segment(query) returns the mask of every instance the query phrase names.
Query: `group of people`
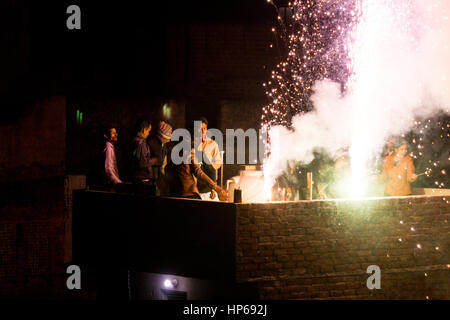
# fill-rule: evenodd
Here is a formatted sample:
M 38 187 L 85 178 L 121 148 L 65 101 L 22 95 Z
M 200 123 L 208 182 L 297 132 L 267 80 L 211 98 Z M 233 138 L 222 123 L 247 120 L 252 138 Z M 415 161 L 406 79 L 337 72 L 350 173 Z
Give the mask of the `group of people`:
M 148 121 L 142 120 L 137 123 L 134 130 L 134 135 L 125 151 L 123 172 L 119 174 L 115 146 L 119 137 L 116 128 L 111 127 L 104 133 L 105 143 L 100 158 L 100 164 L 95 171 L 97 178 L 90 181 L 93 188 L 107 190 L 120 190 L 122 185 L 131 184 L 152 187 L 157 195 L 218 201 L 228 200 L 228 192 L 217 184 L 217 172 L 223 163 L 222 155 L 216 142 L 207 136 L 208 120 L 201 116 L 201 132 L 193 137 L 201 137 L 199 141 L 191 140 L 190 152 L 184 152 L 182 162 L 172 160 L 172 151 L 178 142 L 171 140 L 173 128 L 166 122 L 160 120 L 157 134 L 149 137 L 152 127 Z M 311 172 L 313 183 L 313 198 L 323 199 L 348 197 L 347 191 L 351 178 L 351 168 L 348 148 L 338 150 L 332 157 L 323 152 L 314 151 L 314 159 L 307 167 L 296 161 L 288 161 L 287 169 L 278 180 L 278 184 L 287 194 L 284 200 L 308 200 L 309 194 L 306 172 Z M 407 141 L 401 139 L 388 141 L 383 155 L 384 161 L 379 173 L 372 176 L 373 185 L 384 183 L 384 196 L 405 196 L 411 194 L 411 183 L 418 179 L 412 158 L 408 153 Z
M 220 201 L 228 200 L 228 192 L 217 184 L 217 171 L 222 165 L 222 156 L 216 142 L 207 136 L 208 119 L 201 117 L 201 141 L 191 141 L 191 147 L 190 152 L 185 152 L 182 156 L 184 161 L 172 161 L 172 150 L 178 142 L 171 141 L 173 127 L 165 121 L 160 121 L 157 130 L 157 134 L 149 137 L 152 127 L 148 121 L 144 120 L 137 122 L 134 131 L 134 136 L 128 144 L 123 157 L 125 171 L 120 173 L 115 148 L 118 138 L 117 128 L 109 127 L 104 134 L 105 143 L 102 151 L 97 158 L 98 166 L 90 174 L 89 182 L 92 188 L 106 190 L 120 190 L 126 185 L 137 185 L 155 190 L 154 195 Z M 202 161 L 198 160 L 197 154 L 202 156 Z
M 314 182 L 311 189 L 315 199 L 329 199 L 349 197 L 348 190 L 351 183 L 351 165 L 348 147 L 338 150 L 332 157 L 323 152 L 314 151 L 314 159 L 309 165 L 305 166 L 298 162 L 288 161 L 287 168 L 278 180 L 278 187 L 283 188 L 288 196 L 287 200 L 304 200 L 308 199 L 309 193 L 306 175 L 308 171 L 312 173 L 312 179 Z M 371 190 L 368 192 L 374 195 L 377 194 L 376 187 L 380 184 L 384 184 L 384 196 L 406 196 L 412 193 L 411 184 L 420 176 L 415 173 L 415 166 L 412 158 L 408 153 L 408 145 L 406 141 L 402 139 L 395 140 L 391 138 L 388 142 L 382 155 L 383 161 L 382 167 L 377 169 L 379 173 L 371 175 Z

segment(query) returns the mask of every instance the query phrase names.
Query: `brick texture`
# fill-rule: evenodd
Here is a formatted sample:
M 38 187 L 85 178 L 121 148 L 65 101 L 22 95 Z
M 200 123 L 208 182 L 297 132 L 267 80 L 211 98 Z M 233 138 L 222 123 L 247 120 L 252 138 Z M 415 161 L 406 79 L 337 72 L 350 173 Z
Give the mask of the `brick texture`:
M 450 208 L 443 197 L 416 196 L 404 198 L 374 199 L 355 201 L 308 201 L 264 204 L 239 204 L 237 219 L 237 282 L 258 282 L 260 299 L 450 299 L 450 293 Z M 369 265 L 378 265 L 381 270 L 381 290 L 369 290 L 365 284 L 369 276 L 366 272 Z
M 0 181 L 4 182 L 30 180 L 36 180 L 44 178 L 55 177 L 64 175 L 66 146 L 66 97 L 56 96 L 44 100 L 29 107 L 26 113 L 19 120 L 17 124 L 0 126 Z
M 66 165 L 66 97 L 50 97 L 30 106 L 28 111 L 19 118 L 17 123 L 5 125 L 0 127 L 0 204 L 0 297 L 41 297 L 60 297 L 67 292 L 65 285 L 66 276 L 64 267 L 71 257 L 71 244 L 67 232 L 70 227 L 71 211 L 71 191 L 76 188 L 65 175 Z
M 34 296 L 38 294 L 42 297 L 58 296 L 64 290 L 65 280 L 63 259 L 64 255 L 64 205 L 62 199 L 56 199 L 53 204 L 45 206 L 41 204 L 39 207 L 33 206 L 9 206 L 0 208 L 1 219 L 0 240 L 0 297 Z
M 169 39 L 168 46 L 169 50 L 167 80 L 168 92 L 176 97 L 183 96 L 195 99 L 208 99 L 212 101 L 217 101 L 221 99 L 241 99 L 245 98 L 256 99 L 264 98 L 264 91 L 261 84 L 267 77 L 268 64 L 273 63 L 274 54 L 269 47 L 272 39 L 270 31 L 266 25 L 253 24 L 249 25 L 231 25 L 215 23 L 213 24 L 194 24 L 174 27 L 169 30 Z
M 220 103 L 220 124 L 219 128 L 223 134 L 224 138 L 223 145 L 225 153 L 224 156 L 224 161 L 226 161 L 227 153 L 227 142 L 225 138 L 227 129 L 235 129 L 233 130 L 241 129 L 245 131 L 249 129 L 254 129 L 257 135 L 260 134 L 261 117 L 261 113 L 263 102 L 247 101 L 240 101 L 222 100 Z M 243 164 L 237 164 L 237 140 L 234 143 L 234 159 L 233 164 L 226 164 L 224 167 L 224 184 L 228 178 L 229 179 L 239 174 L 239 170 L 242 170 Z M 246 138 L 245 159 L 245 164 L 260 164 L 260 159 L 250 159 L 249 154 L 249 142 Z

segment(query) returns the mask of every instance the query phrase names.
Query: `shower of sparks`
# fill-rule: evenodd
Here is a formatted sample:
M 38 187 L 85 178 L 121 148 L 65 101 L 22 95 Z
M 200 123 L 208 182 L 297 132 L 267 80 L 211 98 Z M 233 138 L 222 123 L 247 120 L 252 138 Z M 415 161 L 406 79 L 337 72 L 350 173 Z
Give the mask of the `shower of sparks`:
M 261 127 L 268 133 L 273 126 L 280 125 L 290 128 L 293 116 L 311 111 L 313 107 L 310 100 L 314 83 L 319 80 L 329 79 L 341 84 L 341 91 L 345 92 L 352 70 L 351 56 L 349 52 L 353 34 L 358 21 L 360 0 L 299 0 L 289 3 L 287 7 L 281 10 L 270 0 L 266 1 L 274 6 L 278 14 L 278 27 L 272 27 L 281 60 L 272 72 L 268 81 L 263 86 L 269 102 L 263 109 L 261 120 Z M 268 200 L 271 193 L 272 179 L 271 175 L 265 175 L 265 195 Z M 273 151 L 269 136 L 266 156 Z M 269 163 L 264 169 L 266 173 L 272 170 Z M 271 43 L 270 48 L 275 47 Z
M 370 166 L 375 156 L 370 141 L 374 140 L 372 127 L 379 125 L 379 111 L 367 107 L 367 97 L 373 96 L 383 78 L 380 67 L 386 67 L 386 61 L 375 55 L 379 47 L 394 42 L 404 44 L 405 48 L 415 49 L 420 31 L 414 17 L 418 10 L 415 0 L 299 0 L 290 2 L 286 8 L 278 8 L 272 0 L 267 0 L 278 12 L 278 25 L 271 28 L 276 42 L 268 46 L 280 56 L 280 61 L 272 71 L 267 82 L 263 86 L 269 103 L 264 107 L 261 118 L 261 126 L 270 133 L 270 128 L 279 125 L 291 129 L 293 116 L 310 112 L 314 107 L 310 100 L 315 82 L 326 79 L 339 83 L 342 95 L 349 95 L 352 99 L 352 117 L 351 122 L 353 134 L 350 151 L 352 167 L 353 196 L 362 196 L 369 179 Z M 411 155 L 415 161 L 418 173 L 424 173 L 419 179 L 423 187 L 442 188 L 448 187 L 448 174 L 450 160 L 447 143 L 449 136 L 449 119 L 448 112 L 438 119 L 416 120 L 415 126 L 411 133 L 402 134 L 403 138 L 409 137 Z M 392 105 L 379 105 L 385 115 L 390 114 L 396 107 Z M 271 163 L 265 162 L 265 184 L 272 184 L 271 178 L 266 178 L 266 172 L 271 172 Z M 269 134 L 266 156 L 275 151 Z M 414 119 L 411 113 L 411 117 L 399 119 L 403 123 L 412 123 Z M 436 127 L 442 129 L 440 135 L 436 137 Z M 266 186 L 266 195 L 270 195 L 270 187 Z M 417 91 L 423 85 L 418 82 Z M 422 101 L 415 101 L 419 106 Z M 425 29 L 430 26 L 420 26 Z M 432 6 L 439 5 L 439 1 Z
M 385 70 L 390 68 L 392 62 L 380 53 L 380 49 L 384 52 L 389 52 L 391 44 L 402 44 L 405 48 L 414 49 L 417 45 L 417 28 L 414 17 L 416 9 L 414 0 L 393 1 L 389 0 L 362 0 L 361 5 L 361 12 L 354 41 L 350 47 L 351 60 L 353 64 L 353 72 L 349 85 L 352 91 L 352 128 L 353 134 L 350 151 L 352 168 L 352 193 L 356 196 L 364 194 L 368 183 L 369 168 L 373 155 L 373 147 L 371 142 L 376 141 L 377 128 L 383 125 L 380 114 L 392 114 L 396 107 L 386 103 L 380 104 L 378 108 L 368 107 L 368 99 L 380 96 L 378 92 L 380 81 L 390 81 L 380 74 L 380 70 Z M 412 122 L 413 114 L 410 119 L 401 119 L 401 121 Z M 417 83 L 415 88 L 420 92 L 421 84 Z M 378 102 L 387 102 L 383 99 Z
M 447 173 L 450 167 L 450 160 L 448 148 L 448 143 L 450 136 L 450 117 L 443 113 L 432 118 L 417 120 L 414 123 L 414 129 L 405 136 L 410 146 L 411 156 L 415 162 L 416 170 L 419 174 L 423 173 L 423 177 L 420 178 L 420 186 L 424 187 L 440 189 L 445 189 L 449 188 L 450 182 L 449 177 Z
M 279 27 L 272 28 L 277 42 L 278 54 L 284 58 L 272 72 L 269 81 L 263 84 L 269 103 L 263 108 L 262 117 L 262 126 L 268 129 L 275 125 L 283 125 L 289 127 L 293 116 L 302 113 L 308 112 L 313 108 L 309 99 L 312 93 L 313 84 L 318 80 L 329 79 L 341 84 L 342 90 L 345 91 L 347 82 L 352 72 L 349 50 L 349 44 L 358 20 L 358 0 L 319 0 L 299 0 L 289 3 L 288 7 L 281 10 L 277 7 Z M 273 43 L 269 47 L 274 48 Z M 272 1 L 267 1 L 274 5 Z
M 341 84 L 341 94 L 352 94 L 353 134 L 352 145 L 350 151 L 353 173 L 353 186 L 352 195 L 361 196 L 356 190 L 363 191 L 368 163 L 377 163 L 378 171 L 383 160 L 382 155 L 373 155 L 368 142 L 372 141 L 370 125 L 376 126 L 376 115 L 370 113 L 370 108 L 365 108 L 367 97 L 373 96 L 373 90 L 379 90 L 376 81 L 384 81 L 383 74 L 379 74 L 383 61 L 374 56 L 373 46 L 387 41 L 383 37 L 394 38 L 409 48 L 415 48 L 418 31 L 413 18 L 417 10 L 414 0 L 395 1 L 391 0 L 299 0 L 289 4 L 288 9 L 278 10 L 279 27 L 272 30 L 282 40 L 276 47 L 271 43 L 270 48 L 278 47 L 279 53 L 284 57 L 272 72 L 269 81 L 263 84 L 269 103 L 264 107 L 262 117 L 262 127 L 269 131 L 271 127 L 281 125 L 287 128 L 284 132 L 276 131 L 273 140 L 277 141 L 283 138 L 278 135 L 287 133 L 294 115 L 310 112 L 313 108 L 310 99 L 314 82 L 326 79 L 330 79 Z M 430 188 L 437 194 L 449 185 L 450 155 L 447 147 L 450 135 L 450 121 L 449 110 L 445 111 L 426 118 L 413 118 L 414 116 L 399 119 L 402 124 L 412 123 L 410 131 L 397 134 L 394 139 L 405 139 L 409 144 L 410 155 L 414 160 L 416 171 L 420 178 L 412 186 Z M 411 246 L 416 256 L 416 250 L 427 250 L 421 243 L 411 243 L 410 236 L 396 238 L 396 243 L 400 246 Z M 270 199 L 272 181 L 266 177 L 266 172 L 270 174 L 275 162 L 265 163 L 265 198 Z M 417 233 L 416 228 L 408 221 L 400 220 L 400 224 L 408 228 L 411 235 Z M 396 26 L 397 31 L 391 34 L 384 29 L 386 22 Z M 396 106 L 382 105 L 384 115 L 390 115 Z M 275 144 L 267 149 L 275 154 L 282 152 L 281 147 Z M 440 251 L 441 247 L 437 243 L 430 249 Z M 435 1 L 431 6 L 438 6 L 441 1 Z M 449 204 L 449 198 L 443 197 L 444 203 Z M 416 101 L 417 106 L 424 105 L 422 101 Z M 424 273 L 424 277 L 429 277 L 430 273 Z M 422 88 L 419 82 L 417 89 Z M 385 257 L 391 258 L 388 252 Z

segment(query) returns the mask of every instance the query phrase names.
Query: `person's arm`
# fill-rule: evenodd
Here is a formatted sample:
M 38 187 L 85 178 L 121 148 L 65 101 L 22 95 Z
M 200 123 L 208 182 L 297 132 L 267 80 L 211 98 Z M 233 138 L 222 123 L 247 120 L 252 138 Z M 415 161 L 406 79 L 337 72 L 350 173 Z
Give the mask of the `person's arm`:
M 217 186 L 217 184 L 204 173 L 199 164 L 192 163 L 191 166 L 193 174 L 195 175 L 197 179 L 203 182 L 208 185 L 211 189 L 215 190 L 215 189 Z
M 117 174 L 117 171 L 114 164 L 115 154 L 113 148 L 107 144 L 105 152 L 105 171 L 107 179 L 115 184 L 120 183 L 122 183 Z
M 407 178 L 408 183 L 412 183 L 413 182 L 417 179 L 417 175 L 415 173 L 415 169 L 414 164 L 412 158 L 409 158 L 408 157 L 406 170 Z
M 384 164 L 383 163 L 381 174 L 376 177 L 380 180 L 384 180 L 383 181 L 387 179 L 388 177 L 388 172 L 387 159 L 385 159 Z
M 151 158 L 151 154 L 150 149 L 148 145 L 144 140 L 137 145 L 136 150 L 136 158 L 138 159 L 139 167 L 143 168 L 147 168 L 157 164 L 158 162 L 156 158 Z
M 227 200 L 228 196 L 227 191 L 218 186 L 216 183 L 205 174 L 198 164 L 195 164 L 192 158 L 191 168 L 192 172 L 198 180 L 200 180 L 206 184 L 212 189 L 217 192 L 220 200 L 222 201 Z M 193 158 L 193 154 L 191 157 Z
M 321 199 L 326 199 L 328 198 L 326 194 L 325 190 L 327 187 L 327 185 L 323 186 L 322 184 L 317 184 L 317 188 L 319 195 Z
M 212 153 L 213 153 L 212 162 L 212 166 L 213 166 L 215 170 L 218 170 L 221 166 L 223 162 L 222 155 L 219 148 L 217 143 L 214 143 L 214 147 Z

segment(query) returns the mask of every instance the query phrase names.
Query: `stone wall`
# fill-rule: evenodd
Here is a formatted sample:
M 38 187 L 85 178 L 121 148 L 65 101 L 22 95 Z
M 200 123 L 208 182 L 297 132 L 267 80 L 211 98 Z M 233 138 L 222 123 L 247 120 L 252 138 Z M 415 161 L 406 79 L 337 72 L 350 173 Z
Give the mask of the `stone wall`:
M 328 201 L 309 201 L 263 204 L 239 204 L 237 209 L 237 282 L 258 282 L 260 299 L 450 299 L 450 207 L 445 197 L 415 196 L 383 199 Z M 369 276 L 366 272 L 369 265 L 378 265 L 381 269 L 381 290 L 369 290 L 365 284 Z

